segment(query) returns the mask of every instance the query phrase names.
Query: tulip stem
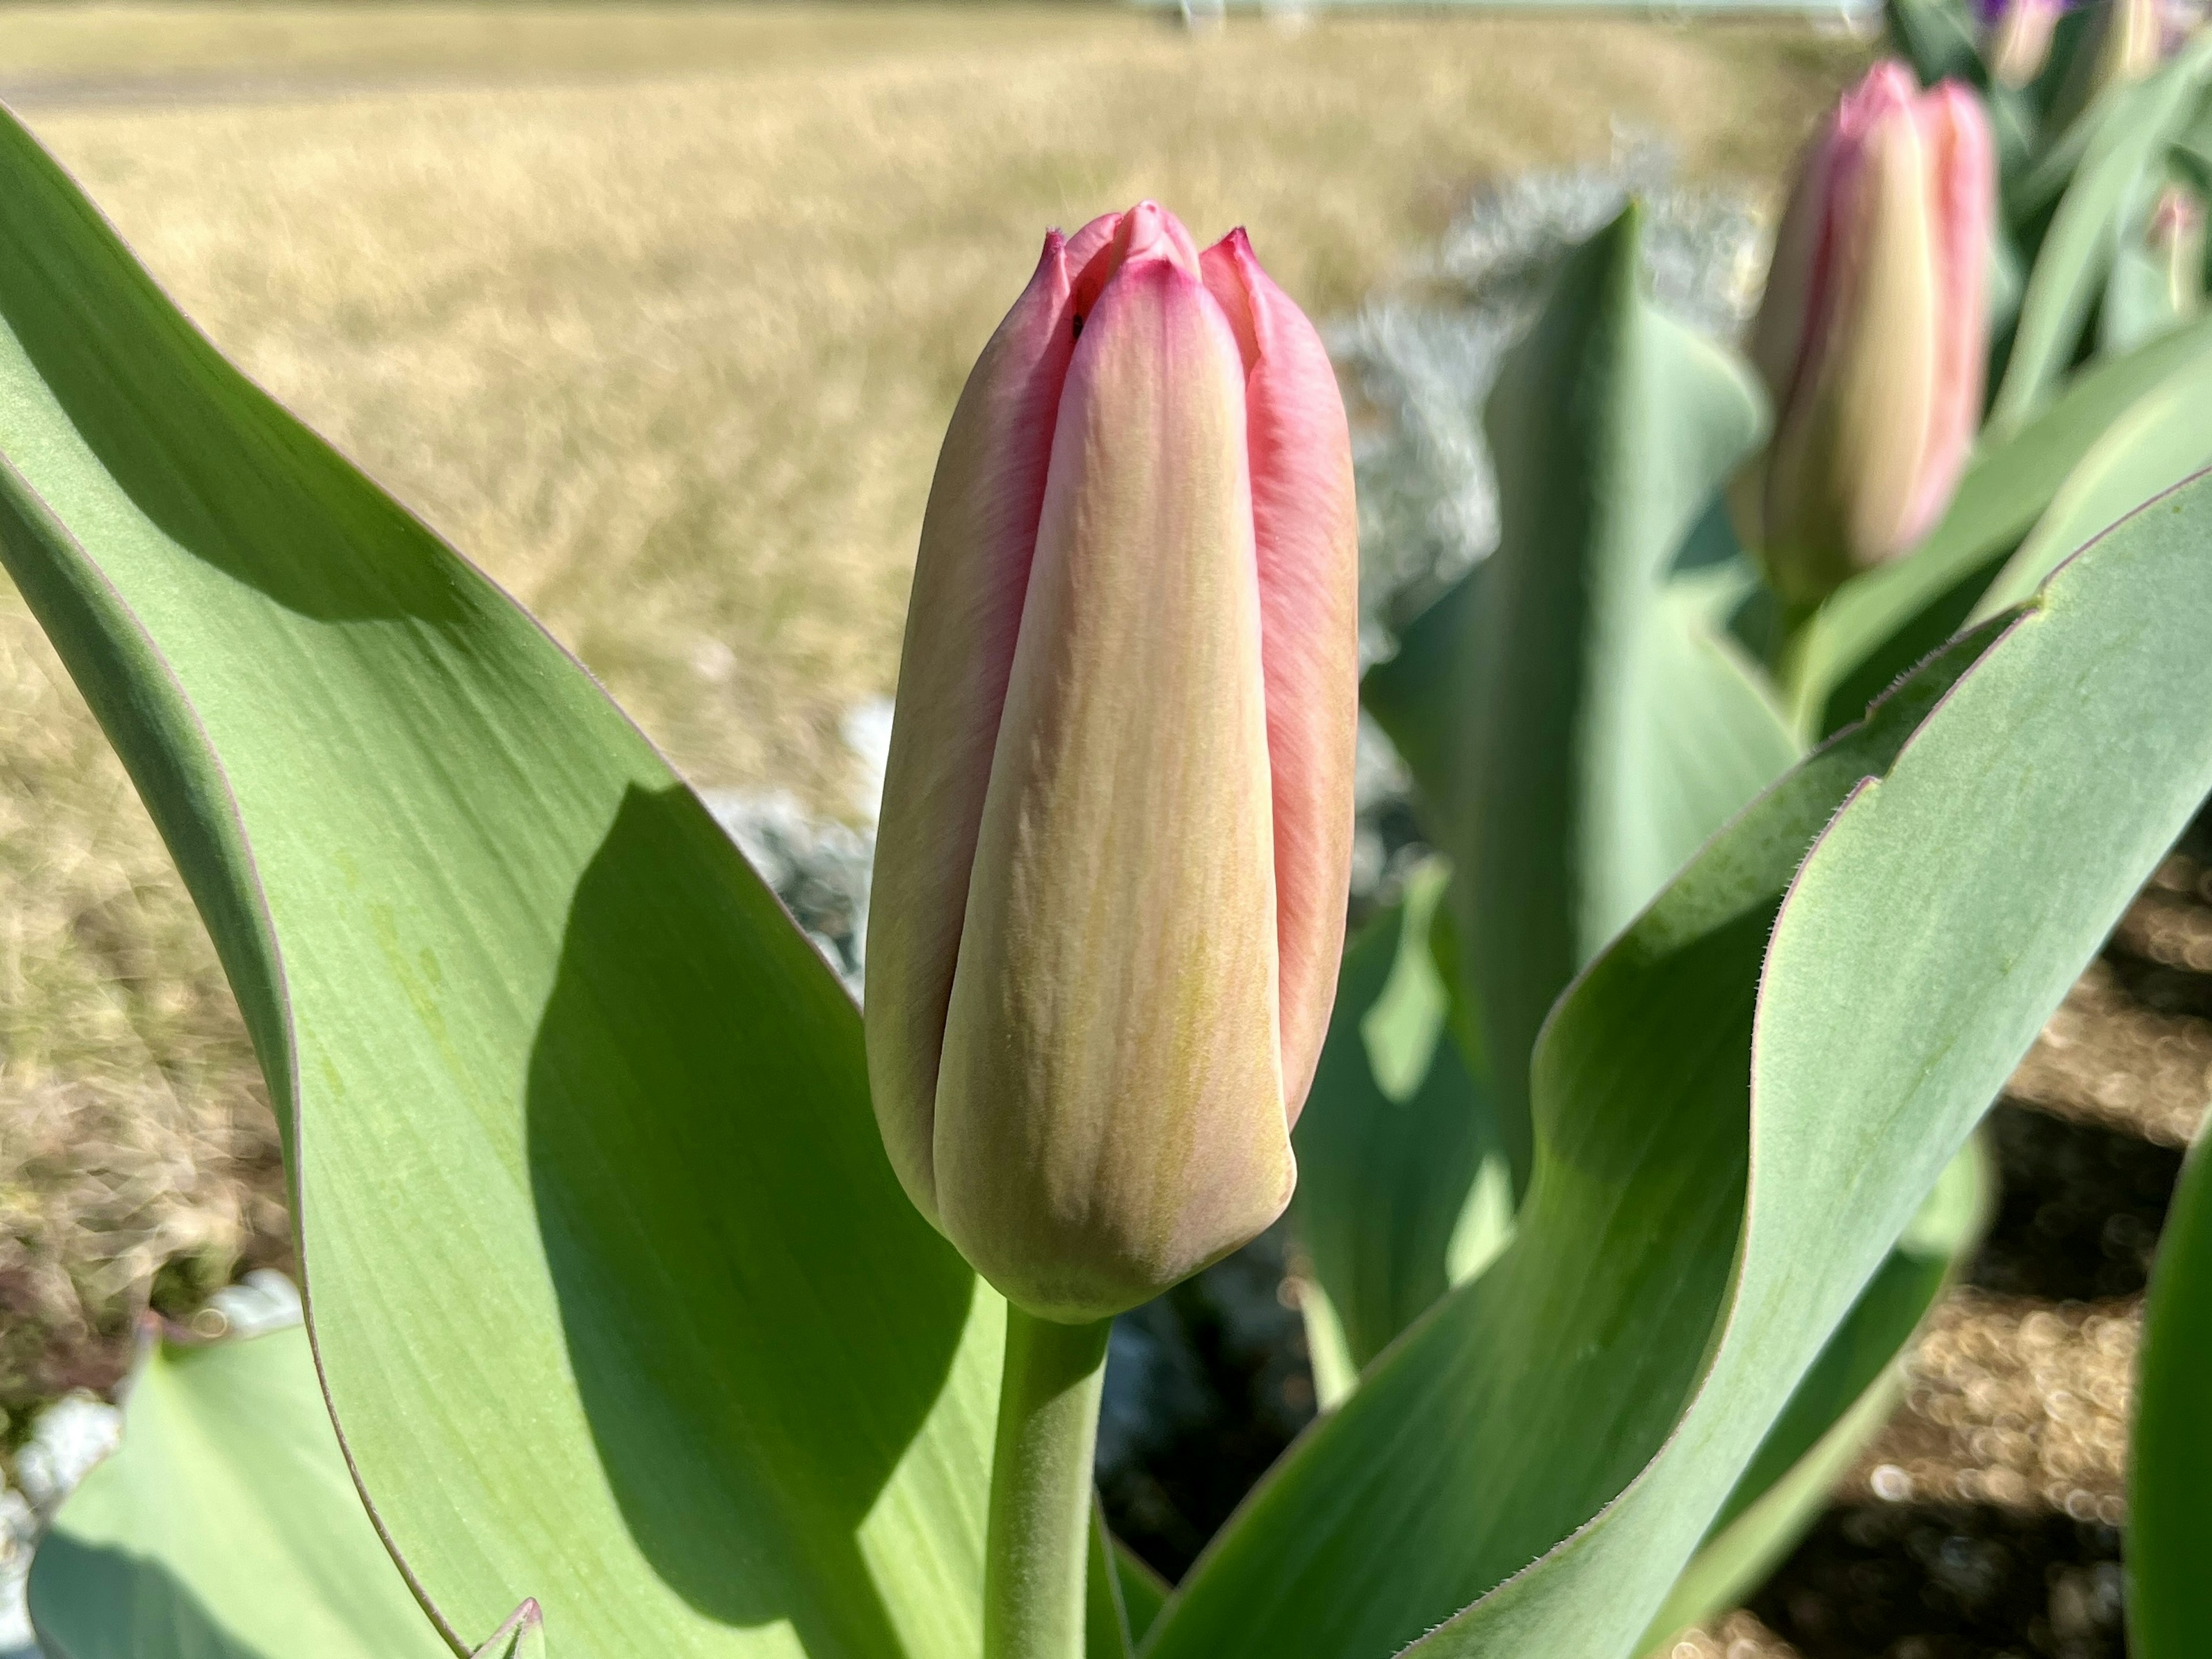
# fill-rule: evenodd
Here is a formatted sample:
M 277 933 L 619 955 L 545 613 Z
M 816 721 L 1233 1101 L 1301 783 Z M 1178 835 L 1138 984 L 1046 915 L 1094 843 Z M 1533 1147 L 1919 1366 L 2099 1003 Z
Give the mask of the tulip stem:
M 1060 1324 L 1032 1316 L 1010 1304 L 987 1534 L 984 1587 L 984 1659 L 1084 1659 L 1085 1577 L 1093 1495 L 1093 1457 L 1110 1320 L 1079 1325 Z

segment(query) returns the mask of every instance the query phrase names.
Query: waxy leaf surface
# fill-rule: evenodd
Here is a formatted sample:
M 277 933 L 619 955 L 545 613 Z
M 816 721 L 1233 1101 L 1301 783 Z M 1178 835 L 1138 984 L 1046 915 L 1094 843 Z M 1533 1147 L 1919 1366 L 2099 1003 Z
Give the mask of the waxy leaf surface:
M 312 1328 L 338 1431 L 392 1546 L 457 1650 L 476 1647 L 532 1595 L 556 1652 L 587 1656 L 969 1655 L 975 1645 L 1002 1307 L 906 1201 L 884 1158 L 868 1104 L 857 1010 L 708 811 L 587 675 L 501 592 L 235 371 L 177 313 L 92 208 L 18 124 L 0 117 L 0 553 L 129 767 L 209 923 L 257 1046 L 283 1130 Z

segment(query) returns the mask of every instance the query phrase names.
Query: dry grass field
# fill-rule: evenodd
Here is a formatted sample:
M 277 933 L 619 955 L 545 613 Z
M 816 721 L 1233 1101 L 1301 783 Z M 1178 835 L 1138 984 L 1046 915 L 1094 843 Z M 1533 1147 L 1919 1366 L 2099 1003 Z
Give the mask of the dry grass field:
M 702 783 L 786 786 L 820 809 L 846 799 L 840 716 L 893 685 L 908 569 L 938 435 L 969 359 L 1027 272 L 1042 228 L 1157 195 L 1208 235 L 1243 222 L 1279 281 L 1318 314 L 1340 311 L 1407 267 L 1479 178 L 1530 163 L 1603 156 L 1614 120 L 1670 135 L 1692 173 L 1771 181 L 1857 50 L 1798 28 L 1401 16 L 1328 17 L 1294 31 L 1253 19 L 1196 39 L 1154 17 L 1091 8 L 447 8 L 0 5 L 0 92 L 85 184 L 180 302 L 228 351 L 538 611 Z M 270 1130 L 213 959 L 122 775 L 12 594 L 0 607 L 0 1407 L 106 1377 L 123 1320 L 166 1261 L 180 1298 L 247 1254 L 282 1252 Z

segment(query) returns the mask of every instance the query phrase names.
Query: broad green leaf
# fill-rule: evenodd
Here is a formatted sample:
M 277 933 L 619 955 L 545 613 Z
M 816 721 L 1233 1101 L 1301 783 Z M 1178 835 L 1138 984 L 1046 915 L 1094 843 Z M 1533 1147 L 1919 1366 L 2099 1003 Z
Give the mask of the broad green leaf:
M 564 1656 L 958 1655 L 973 1652 L 1003 1308 L 907 1203 L 879 1148 L 853 1003 L 703 807 L 584 672 L 483 577 L 236 373 L 182 319 L 20 125 L 0 123 L 0 553 L 125 761 L 206 917 L 256 1042 L 281 1121 L 323 1381 L 342 1437 L 385 1532 L 457 1650 L 471 1649 L 532 1595 Z
M 1484 629 L 1480 617 L 1490 563 L 1480 562 L 1427 605 L 1401 633 L 1395 654 L 1370 668 L 1361 680 L 1361 703 L 1389 738 L 1414 781 L 1417 803 L 1427 833 L 1437 845 L 1461 845 L 1471 803 L 1460 733 L 1481 720 L 1476 702 L 1481 689 L 1469 647 Z
M 1834 1334 L 1769 1432 L 1638 1647 L 1647 1650 L 1687 1626 L 1735 1606 L 1786 1557 L 1826 1504 L 1835 1486 L 1890 1415 L 1902 1391 L 1902 1351 L 1938 1297 L 1979 1242 L 1988 1220 L 1991 1174 L 1981 1146 L 1972 1141 L 1952 1162 L 1907 1231 Z
M 2060 386 L 2119 249 L 2148 199 L 2147 189 L 2172 142 L 2194 114 L 2212 61 L 2212 40 L 2199 40 L 2143 83 L 2112 94 L 2091 112 L 2086 147 L 2060 198 L 2030 271 L 2002 376 L 1992 402 L 1989 423 L 1999 434 L 2016 429 L 2046 404 Z
M 247 1339 L 193 1346 L 149 1338 L 127 1382 L 122 1443 L 69 1498 L 39 1547 L 29 1585 L 33 1619 L 47 1659 L 447 1659 L 450 1652 L 389 1559 L 355 1487 L 320 1391 L 306 1331 L 297 1326 Z
M 2008 439 L 1989 438 L 1966 472 L 1947 515 L 1923 544 L 1907 557 L 1850 581 L 1826 603 L 1793 642 L 1782 676 L 1795 720 L 1807 733 L 1824 737 L 1860 719 L 1869 702 L 1948 638 L 1969 614 L 1998 562 L 2012 551 L 2051 501 L 2064 479 L 2124 414 L 2160 384 L 2199 373 L 2212 358 L 2212 319 L 2207 319 L 2119 357 L 2083 370 L 2047 410 Z
M 2129 1589 L 2127 1619 L 2130 1653 L 2137 1659 L 2191 1659 L 2202 1651 L 2206 1630 L 2212 1629 L 2212 1577 L 2205 1571 L 2206 1493 L 2212 1491 L 2212 1420 L 2205 1411 L 2206 1377 L 2212 1370 L 2212 1159 L 2201 1133 L 2186 1162 L 2164 1226 L 2147 1297 L 2129 1474 L 2129 1524 L 2125 1543 Z
M 1502 533 L 1460 647 L 1480 678 L 1456 737 L 1468 786 L 1462 842 L 1446 847 L 1462 878 L 1454 895 L 1504 1142 L 1521 1187 L 1529 1163 L 1528 1057 L 1547 1011 L 1578 968 L 1628 921 L 1707 836 L 1791 761 L 1795 744 L 1747 666 L 1688 598 L 1671 598 L 1666 580 L 1677 550 L 1730 471 L 1760 435 L 1761 400 L 1739 364 L 1650 304 L 1638 291 L 1638 215 L 1632 208 L 1569 258 L 1530 336 L 1506 359 L 1486 416 L 1499 483 Z
M 1325 1407 L 1338 1403 L 1354 1375 L 1458 1280 L 1480 1269 L 1510 1236 L 1510 1184 L 1486 1095 L 1449 1028 L 1449 996 L 1430 950 L 1430 930 L 1449 873 L 1441 859 L 1430 860 L 1409 877 L 1404 898 L 1377 915 L 1347 951 L 1327 1042 L 1294 1138 L 1300 1173 L 1291 1216 L 1323 1302 L 1306 1311 L 1328 1322 L 1317 1346 L 1316 1388 Z
M 1561 1002 L 1537 1054 L 1539 1164 L 1510 1247 L 1490 1270 L 1452 1293 L 1292 1449 L 1193 1571 L 1151 1638 L 1151 1659 L 1380 1658 L 1419 1638 L 1422 1659 L 1620 1659 L 1632 1651 L 1789 1401 L 2046 1018 L 2212 781 L 2212 478 L 2200 477 L 2131 517 L 2057 573 L 2032 607 L 1959 640 L 1718 835 Z
M 2063 559 L 2119 519 L 2212 462 L 2212 427 L 2204 412 L 2212 407 L 2212 355 L 2198 358 L 2144 395 L 2119 418 L 2073 469 L 2029 535 L 1988 586 L 1975 607 L 1974 620 L 1996 614 L 2028 599 Z

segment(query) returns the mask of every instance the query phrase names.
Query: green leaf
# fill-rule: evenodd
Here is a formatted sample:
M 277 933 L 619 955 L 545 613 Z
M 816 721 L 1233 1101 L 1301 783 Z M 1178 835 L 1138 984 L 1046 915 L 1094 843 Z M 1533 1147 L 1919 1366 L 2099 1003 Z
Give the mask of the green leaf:
M 1348 950 L 1316 1080 L 1293 1136 L 1300 1175 L 1292 1209 L 1294 1225 L 1317 1284 L 1302 1292 L 1302 1310 L 1334 1322 L 1320 1338 L 1316 1385 L 1325 1408 L 1340 1401 L 1355 1375 L 1455 1283 L 1484 1267 L 1510 1236 L 1510 1185 L 1487 1096 L 1449 1030 L 1449 996 L 1430 948 L 1430 933 L 1449 873 L 1443 860 L 1431 860 L 1409 876 L 1403 899 L 1375 916 Z M 1306 1306 L 1316 1288 L 1326 1302 Z
M 2202 1133 L 2189 1154 L 2162 1231 L 2146 1300 L 2134 1434 L 2130 1457 L 2127 1625 L 2130 1653 L 2137 1659 L 2189 1659 L 2203 1651 L 2204 1632 L 2212 1626 L 2212 1580 L 2205 1571 L 2206 1493 L 2212 1489 L 2212 1421 L 2205 1413 L 2205 1379 L 2212 1366 L 2212 1161 Z
M 1932 86 L 1947 76 L 1975 81 L 1980 66 L 1974 24 L 1966 8 L 1952 0 L 1888 0 L 1883 9 L 1888 33 L 1894 47 L 1908 59 L 1923 85 Z
M 1929 1310 L 1980 1241 L 1988 1222 L 1992 1173 L 1978 1142 L 1971 1140 L 1947 1169 L 1919 1213 L 1808 1372 L 1727 1500 L 1699 1549 L 1638 1646 L 1647 1650 L 1683 1628 L 1735 1606 L 1787 1556 L 1827 1504 L 1837 1484 L 1890 1415 L 1902 1391 L 1902 1352 Z
M 0 551 L 130 769 L 214 933 L 285 1125 L 296 1224 L 327 1398 L 380 1525 L 458 1650 L 535 1595 L 564 1653 L 970 1655 L 979 1638 L 981 1541 L 1004 1309 L 905 1200 L 877 1139 L 854 1004 L 707 811 L 585 672 L 492 585 L 228 366 L 192 331 L 20 125 L 0 118 Z
M 1946 517 L 1911 556 L 1850 581 L 1822 607 L 1794 642 L 1782 674 L 1795 720 L 1809 734 L 1826 736 L 1858 720 L 1872 700 L 1948 639 L 1970 613 L 1999 561 L 2012 551 L 2051 501 L 2062 483 L 2125 411 L 2160 384 L 2199 373 L 2212 359 L 2212 318 L 2081 372 L 2055 403 L 2012 437 L 1985 442 L 1964 477 Z
M 1126 1545 L 1111 1534 L 1102 1509 L 1094 1502 L 1086 1582 L 1085 1617 L 1085 1659 L 1127 1659 L 1134 1653 L 1170 1592 L 1164 1580 Z
M 2085 149 L 2057 206 L 2030 272 L 2002 377 L 1990 409 L 1990 423 L 1999 434 L 2017 428 L 2049 401 L 2063 380 L 2124 240 L 2140 216 L 2166 150 L 2193 116 L 2212 61 L 2212 40 L 2197 40 L 2144 82 L 2109 96 L 2092 115 Z
M 2033 531 L 1984 591 L 1972 615 L 1978 620 L 2028 599 L 2056 568 L 2081 545 L 2142 504 L 2212 463 L 2212 427 L 2203 414 L 2212 404 L 2212 355 L 2199 357 L 2156 386 L 2127 410 L 2071 471 Z
M 1103 1510 L 1094 1496 L 1085 1583 L 1085 1659 L 1128 1659 L 1134 1650 L 1134 1640 L 1121 1586 L 1116 1543 L 1108 1528 Z
M 1455 896 L 1472 993 L 1498 1101 L 1497 1121 L 1520 1188 L 1529 1167 L 1528 1057 L 1547 1012 L 1576 971 L 1624 925 L 1708 836 L 1791 761 L 1795 743 L 1746 665 L 1712 627 L 1694 592 L 1674 593 L 1666 580 L 1678 549 L 1761 430 L 1760 398 L 1739 364 L 1647 302 L 1638 291 L 1638 216 L 1632 208 L 1568 259 L 1537 325 L 1506 361 L 1486 416 L 1499 482 L 1502 532 L 1460 649 L 1480 678 L 1458 735 L 1468 793 L 1463 842 L 1445 846 L 1463 878 Z
M 1173 1590 L 1165 1579 L 1118 1538 L 1112 1542 L 1119 1585 L 1133 1642 L 1142 1643 Z
M 1480 619 L 1491 563 L 1480 562 L 1427 605 L 1402 631 L 1395 654 L 1370 668 L 1361 680 L 1362 704 L 1389 736 L 1413 780 L 1425 827 L 1435 845 L 1462 845 L 1472 805 L 1461 732 L 1480 723 L 1480 683 L 1469 647 L 1486 626 Z
M 48 1659 L 264 1659 L 312 1653 L 318 1659 L 446 1659 L 450 1652 L 392 1565 L 356 1491 L 319 1387 L 306 1331 L 298 1328 L 201 1346 L 149 1340 L 128 1381 L 121 1445 L 68 1498 L 38 1549 L 29 1584 L 33 1622 Z
M 2056 574 L 2033 607 L 1959 641 L 1735 820 L 1577 982 L 1548 1024 L 1537 1059 L 1539 1164 L 1510 1248 L 1411 1331 L 1275 1468 L 1188 1578 L 1152 1636 L 1149 1659 L 1380 1658 L 1420 1638 L 1422 1659 L 1618 1659 L 1632 1651 L 1784 1409 L 2043 1023 L 2212 781 L 2212 479 L 2200 477 L 2127 520 Z

